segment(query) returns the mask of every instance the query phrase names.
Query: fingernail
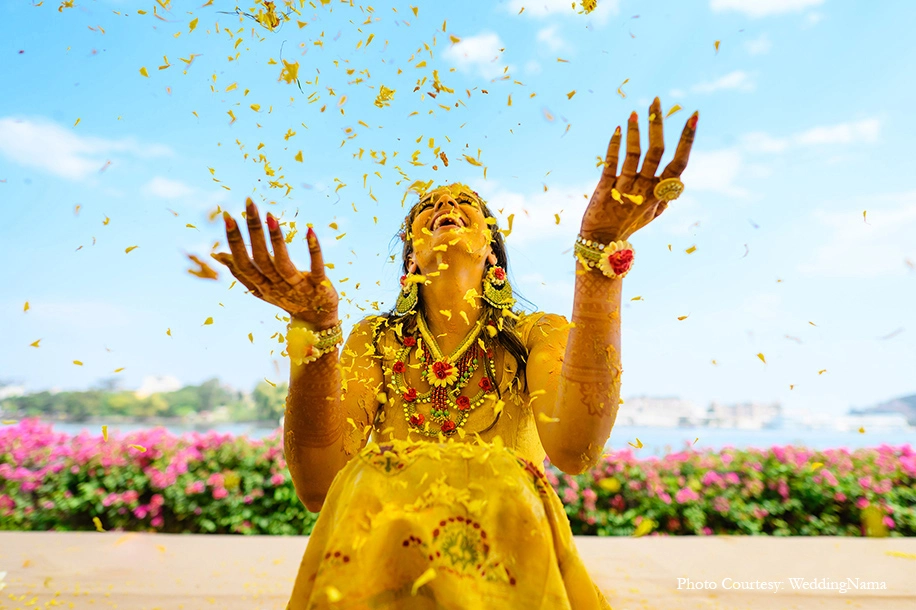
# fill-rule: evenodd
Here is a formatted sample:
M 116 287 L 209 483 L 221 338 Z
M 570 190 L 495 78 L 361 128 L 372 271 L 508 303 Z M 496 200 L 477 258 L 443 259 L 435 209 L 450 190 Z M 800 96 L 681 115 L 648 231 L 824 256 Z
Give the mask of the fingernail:
M 254 204 L 251 198 L 247 198 L 246 201 L 246 209 L 250 209 L 254 207 Z
M 689 119 L 688 124 L 691 129 L 695 129 L 696 125 L 698 121 L 698 112 L 695 112 L 693 116 Z
M 268 212 L 266 219 L 268 227 L 270 231 L 274 231 L 278 229 L 278 224 L 277 220 L 273 217 L 271 213 Z
M 235 223 L 233 219 L 228 212 L 224 211 L 223 216 L 225 224 L 227 230 L 234 230 L 236 227 Z
M 312 241 L 316 239 L 316 237 L 315 232 L 314 232 L 312 227 L 308 227 L 307 236 L 307 240 Z
M 621 127 L 619 126 L 617 126 L 615 131 L 614 134 L 615 136 L 619 136 L 621 133 Z
M 638 120 L 638 116 L 636 111 L 633 111 L 630 116 L 629 119 L 630 122 L 635 122 Z

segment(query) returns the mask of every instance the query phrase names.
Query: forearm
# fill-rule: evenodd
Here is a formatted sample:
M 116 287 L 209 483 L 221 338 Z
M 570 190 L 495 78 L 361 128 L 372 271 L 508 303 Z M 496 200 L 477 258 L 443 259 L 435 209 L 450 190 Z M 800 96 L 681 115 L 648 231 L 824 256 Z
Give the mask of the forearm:
M 573 326 L 570 331 L 562 366 L 554 416 L 558 419 L 556 432 L 562 469 L 567 472 L 583 472 L 599 459 L 613 427 L 619 406 L 620 377 L 622 372 L 620 357 L 620 313 L 622 280 L 608 278 L 596 269 L 586 269 L 577 261 L 575 291 L 572 318 Z
M 315 511 L 319 508 L 333 479 L 348 460 L 343 441 L 343 434 L 345 419 L 341 402 L 341 382 L 338 349 L 334 349 L 313 362 L 301 365 L 291 363 L 289 392 L 287 398 L 284 419 L 284 448 L 286 461 L 299 499 L 311 510 Z

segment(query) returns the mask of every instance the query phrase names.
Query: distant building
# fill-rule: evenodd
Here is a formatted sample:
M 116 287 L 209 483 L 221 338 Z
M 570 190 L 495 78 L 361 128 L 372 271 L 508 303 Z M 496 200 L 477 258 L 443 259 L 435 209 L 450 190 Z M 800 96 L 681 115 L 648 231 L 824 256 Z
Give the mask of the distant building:
M 619 409 L 615 425 L 634 426 L 647 426 L 673 428 L 678 427 L 688 427 L 697 425 L 700 419 L 700 412 L 694 404 L 676 397 L 653 397 L 642 396 L 626 399 Z
M 749 402 L 730 404 L 724 404 L 713 401 L 709 406 L 701 423 L 706 426 L 720 428 L 757 429 L 762 429 L 770 427 L 782 417 L 782 406 L 777 402 L 771 403 Z
M 904 415 L 900 413 L 873 413 L 869 414 L 861 414 L 841 416 L 836 418 L 835 422 L 835 426 L 837 430 L 849 432 L 857 431 L 863 429 L 869 432 L 890 432 L 907 431 L 912 429 Z

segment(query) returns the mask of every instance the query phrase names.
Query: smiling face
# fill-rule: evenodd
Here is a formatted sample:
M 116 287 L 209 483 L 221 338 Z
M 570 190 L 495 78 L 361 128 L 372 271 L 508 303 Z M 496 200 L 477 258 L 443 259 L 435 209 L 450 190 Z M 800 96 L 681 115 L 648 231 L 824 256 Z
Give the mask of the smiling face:
M 487 222 L 488 213 L 484 204 L 469 187 L 459 184 L 439 187 L 425 194 L 414 207 L 409 215 L 410 229 L 406 238 L 409 242 L 409 258 L 417 264 L 421 273 L 427 273 L 438 269 L 440 263 L 447 261 L 451 265 L 463 260 L 471 264 L 478 265 L 490 255 L 493 234 Z

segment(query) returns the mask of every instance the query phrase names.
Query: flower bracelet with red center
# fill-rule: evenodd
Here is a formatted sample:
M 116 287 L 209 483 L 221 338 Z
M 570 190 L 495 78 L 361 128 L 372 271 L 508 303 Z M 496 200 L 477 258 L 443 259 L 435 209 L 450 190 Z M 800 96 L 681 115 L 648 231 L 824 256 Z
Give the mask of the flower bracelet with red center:
M 634 250 L 631 244 L 625 240 L 620 240 L 607 244 L 600 243 L 596 241 L 585 239 L 580 234 L 577 238 L 574 249 L 574 255 L 585 268 L 597 268 L 606 276 L 613 279 L 624 278 L 631 268 L 634 258 Z

